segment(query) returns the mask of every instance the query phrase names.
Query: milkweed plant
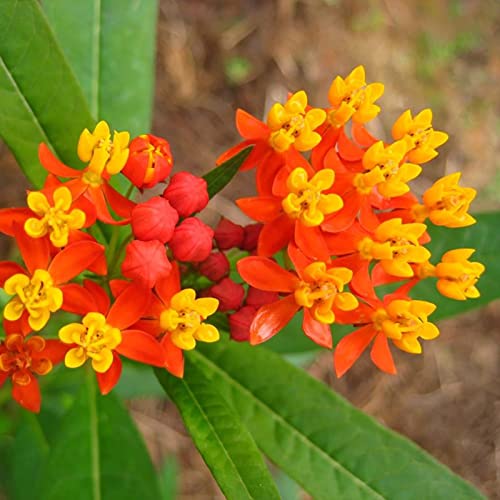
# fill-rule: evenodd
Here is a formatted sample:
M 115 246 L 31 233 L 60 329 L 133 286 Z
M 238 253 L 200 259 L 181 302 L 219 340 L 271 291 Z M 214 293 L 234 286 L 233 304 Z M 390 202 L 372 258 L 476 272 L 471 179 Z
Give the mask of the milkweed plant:
M 1 135 L 34 185 L 28 189 L 24 206 L 0 209 L 0 232 L 14 240 L 16 258 L 0 262 L 0 284 L 4 292 L 3 337 L 0 346 L 0 383 L 9 386 L 13 401 L 30 412 L 44 414 L 44 394 L 53 375 L 61 380 L 78 370 L 92 399 L 94 438 L 100 447 L 87 455 L 92 466 L 79 482 L 63 472 L 77 466 L 61 459 L 61 448 L 71 457 L 79 442 L 70 436 L 81 408 L 60 416 L 61 433 L 36 467 L 40 498 L 160 498 L 153 469 L 139 437 L 131 431 L 140 459 L 154 479 L 125 480 L 126 491 L 114 486 L 121 478 L 105 478 L 106 461 L 120 463 L 129 453 L 125 437 L 121 446 L 107 449 L 104 426 L 134 428 L 125 411 L 113 417 L 106 403 L 131 361 L 151 367 L 170 398 L 176 404 L 195 443 L 227 498 L 279 498 L 263 453 L 315 498 L 476 498 L 481 494 L 414 445 L 373 421 L 266 346 L 273 337 L 284 345 L 291 339 L 290 326 L 323 352 L 331 352 L 331 370 L 340 378 L 365 356 L 388 377 L 399 376 L 393 354 L 397 350 L 410 354 L 397 363 L 413 363 L 413 355 L 423 355 L 427 342 L 439 342 L 439 329 L 432 317 L 439 312 L 440 300 L 470 302 L 479 298 L 484 265 L 476 259 L 474 237 L 436 254 L 430 242 L 477 223 L 469 209 L 477 191 L 461 184 L 460 171 L 443 176 L 420 195 L 411 186 L 424 170 L 429 171 L 448 135 L 434 127 L 432 109 L 407 110 L 394 118 L 390 137 L 377 137 L 369 123 L 380 114 L 384 84 L 368 81 L 363 65 L 332 79 L 327 96 L 312 100 L 304 90 L 292 89 L 285 102 L 274 102 L 263 122 L 242 109 L 236 110 L 236 130 L 242 140 L 214 157 L 214 167 L 201 177 L 178 166 L 167 137 L 153 135 L 146 124 L 134 134 L 122 122 L 99 114 L 84 123 L 63 107 L 58 114 L 58 102 L 70 97 L 63 93 L 53 102 L 50 117 L 41 109 L 47 96 L 24 90 L 31 84 L 29 68 L 16 66 L 16 42 L 35 52 L 34 43 L 54 46 L 63 77 L 74 82 L 67 90 L 81 105 L 88 106 L 71 65 L 76 62 L 64 48 L 72 34 L 49 25 L 59 2 L 48 2 L 48 20 L 36 1 L 6 1 L 0 8 L 0 24 L 10 25 L 0 37 L 0 55 L 5 61 L 0 76 L 12 79 L 0 86 L 13 94 L 0 97 Z M 234 202 L 252 222 L 243 227 L 224 217 L 212 229 L 202 215 L 210 199 L 242 171 L 252 171 L 256 192 Z M 9 126 L 29 110 L 45 134 L 26 138 L 31 157 L 20 153 L 18 127 Z M 27 22 L 44 26 L 37 43 L 23 38 Z M 25 110 L 8 105 L 15 99 L 26 101 Z M 154 13 L 141 29 L 154 28 Z M 73 123 L 66 134 L 57 123 Z M 134 90 L 133 78 L 120 83 Z M 52 76 L 42 71 L 38 78 L 48 81 Z M 19 8 L 30 9 L 27 20 Z M 51 139 L 58 128 L 57 144 Z

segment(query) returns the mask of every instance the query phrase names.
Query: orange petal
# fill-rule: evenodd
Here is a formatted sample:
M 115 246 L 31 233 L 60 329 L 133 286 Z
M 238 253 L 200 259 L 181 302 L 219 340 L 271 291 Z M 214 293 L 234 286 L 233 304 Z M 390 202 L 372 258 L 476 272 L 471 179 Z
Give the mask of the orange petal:
M 118 221 L 114 219 L 110 212 L 103 192 L 100 187 L 96 188 L 91 187 L 86 191 L 91 200 L 94 204 L 96 211 L 97 219 L 108 224 L 115 225 L 119 225 L 128 224 L 129 221 L 127 220 Z
M 122 330 L 128 327 L 138 321 L 148 308 L 151 298 L 151 292 L 147 289 L 136 284 L 132 283 L 117 297 L 108 314 L 107 318 L 107 322 L 118 329 Z
M 122 332 L 122 342 L 117 346 L 116 351 L 121 355 L 139 362 L 159 367 L 163 367 L 165 362 L 165 354 L 162 345 L 151 335 L 145 332 L 138 330 L 126 330 Z
M 8 261 L 4 261 L 0 263 L 0 287 L 4 288 L 3 287 L 6 280 L 15 274 L 27 274 L 25 269 L 18 264 L 13 262 Z
M 85 289 L 92 294 L 94 300 L 97 307 L 96 311 L 102 313 L 100 314 L 106 315 L 109 309 L 110 304 L 110 300 L 108 295 L 103 288 L 93 281 L 88 279 L 84 279 L 83 284 Z
M 371 351 L 370 356 L 374 364 L 381 370 L 387 373 L 392 374 L 396 374 L 396 369 L 393 358 L 391 352 L 389 348 L 387 337 L 383 333 L 379 333 L 375 338 Z
M 63 303 L 62 308 L 64 311 L 80 315 L 84 315 L 90 312 L 100 312 L 104 315 L 107 310 L 103 312 L 99 309 L 91 292 L 87 290 L 79 284 L 71 283 L 59 287 L 63 293 Z
M 328 232 L 335 233 L 346 231 L 353 225 L 359 210 L 361 203 L 361 197 L 356 190 L 352 190 L 342 196 L 344 205 L 341 210 L 326 217 L 324 221 L 321 225 L 321 229 Z
M 102 187 L 105 196 L 109 205 L 114 211 L 117 215 L 123 218 L 130 218 L 131 212 L 135 205 L 135 203 L 131 201 L 127 198 L 123 196 L 112 187 L 106 181 Z
M 220 165 L 228 160 L 247 147 L 253 144 L 253 142 L 247 140 L 243 141 L 227 150 L 219 156 L 216 160 L 216 165 Z M 248 159 L 243 163 L 247 163 Z
M 302 272 L 307 266 L 313 262 L 313 260 L 306 256 L 297 246 L 294 242 L 290 242 L 287 249 L 288 255 L 292 262 L 298 275 L 302 278 Z
M 266 223 L 272 222 L 274 220 L 282 213 L 282 209 L 281 200 L 273 196 L 259 196 L 255 197 L 242 198 L 235 201 L 236 203 L 243 212 L 251 218 L 259 222 Z
M 169 334 L 167 334 L 162 338 L 161 344 L 164 350 L 165 354 L 165 367 L 169 372 L 178 377 L 182 378 L 184 373 L 184 358 L 183 351 L 175 345 L 172 342 Z
M 269 135 L 270 131 L 268 126 L 264 123 L 256 118 L 245 111 L 241 109 L 237 109 L 236 114 L 236 126 L 238 131 L 243 138 L 248 139 L 261 139 L 265 138 Z
M 258 310 L 250 328 L 250 343 L 253 345 L 259 344 L 268 340 L 280 331 L 293 317 L 300 307 L 296 303 L 293 295 L 290 295 L 285 298 L 273 303 L 264 305 Z
M 326 154 L 333 149 L 337 142 L 341 129 L 333 127 L 328 127 L 323 135 L 320 143 L 312 150 L 311 157 L 311 162 L 313 167 L 316 171 L 321 169 L 326 168 L 324 161 Z
M 368 147 L 379 141 L 368 132 L 363 124 L 353 121 L 351 131 L 353 137 L 358 144 L 364 147 Z
M 54 257 L 48 269 L 56 285 L 64 283 L 70 280 L 79 274 L 104 253 L 104 247 L 96 242 L 88 241 L 78 241 L 66 247 Z
M 169 305 L 171 297 L 181 289 L 180 284 L 180 276 L 178 264 L 174 262 L 172 264 L 172 268 L 168 276 L 160 278 L 156 283 L 155 290 L 158 296 L 165 305 Z
M 298 247 L 306 256 L 320 260 L 326 261 L 329 260 L 330 254 L 322 232 L 319 227 L 307 227 L 298 220 L 295 224 L 295 229 L 294 236 L 295 242 Z
M 266 257 L 251 256 L 242 259 L 237 262 L 237 269 L 243 280 L 255 288 L 266 291 L 283 292 L 293 292 L 298 279 L 295 275 L 279 266 L 277 263 Z
M 365 260 L 360 260 L 360 264 L 358 268 L 355 272 L 351 281 L 350 286 L 351 290 L 357 295 L 368 301 L 370 303 L 374 303 L 379 301 L 376 295 L 369 271 L 369 261 Z
M 376 333 L 372 325 L 366 325 L 341 339 L 335 349 L 334 356 L 334 362 L 336 374 L 339 378 L 345 374 L 368 346 Z
M 302 325 L 304 333 L 312 340 L 317 344 L 328 349 L 332 349 L 332 336 L 330 326 L 326 324 L 320 322 L 314 319 L 310 313 L 309 309 L 304 309 L 304 314 L 303 321 Z
M 349 139 L 343 129 L 340 133 L 338 140 L 338 151 L 341 158 L 348 161 L 357 161 L 362 159 L 364 154 L 364 150 L 360 148 Z
M 259 235 L 257 254 L 264 256 L 271 256 L 286 246 L 293 239 L 294 223 L 287 214 L 283 214 L 271 222 L 264 225 Z
M 40 411 L 41 401 L 41 396 L 38 382 L 36 378 L 32 374 L 30 383 L 24 386 L 13 383 L 12 386 L 12 395 L 13 399 L 17 401 L 23 407 L 32 412 L 38 413 Z
M 37 356 L 41 358 L 46 358 L 50 360 L 54 365 L 63 362 L 66 352 L 73 346 L 71 345 L 65 344 L 58 340 L 52 339 L 46 339 L 45 342 L 45 347 L 41 353 Z
M 50 254 L 50 250 L 48 240 L 45 238 L 30 238 L 25 232 L 22 226 L 14 223 L 13 229 L 16 242 L 27 268 L 32 275 L 36 269 L 47 269 Z
M 159 319 L 155 318 L 156 319 L 141 319 L 132 325 L 132 329 L 140 330 L 145 332 L 156 337 L 160 336 L 165 330 L 161 326 Z M 158 313 L 158 318 L 159 318 L 164 308 L 162 305 L 162 309 Z
M 102 373 L 96 372 L 96 376 L 101 394 L 104 395 L 108 394 L 116 385 L 121 375 L 122 369 L 122 364 L 120 359 L 116 352 L 113 352 L 113 361 L 110 367 L 106 372 Z
M 58 159 L 55 156 L 51 151 L 45 143 L 41 143 L 38 150 L 38 154 L 40 162 L 46 170 L 55 175 L 60 177 L 69 178 L 80 176 L 81 172 L 77 170 L 67 166 Z
M 2 233 L 10 236 L 14 236 L 13 225 L 16 224 L 23 226 L 25 221 L 29 218 L 33 216 L 33 212 L 27 208 L 7 208 L 0 210 L 0 233 Z

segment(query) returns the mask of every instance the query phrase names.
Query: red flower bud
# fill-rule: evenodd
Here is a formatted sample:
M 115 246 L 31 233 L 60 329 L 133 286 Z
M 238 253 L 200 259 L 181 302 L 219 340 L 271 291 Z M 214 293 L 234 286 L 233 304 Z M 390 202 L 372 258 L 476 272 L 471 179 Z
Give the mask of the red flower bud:
M 244 236 L 242 245 L 239 247 L 243 250 L 251 252 L 255 251 L 257 248 L 258 239 L 263 225 L 259 223 L 254 224 L 250 224 L 244 227 Z
M 208 258 L 212 249 L 212 243 L 214 232 L 211 228 L 198 219 L 193 217 L 189 217 L 182 222 L 174 231 L 173 236 L 169 242 L 170 247 L 176 260 L 187 262 L 201 262 Z
M 236 341 L 242 342 L 243 341 L 248 341 L 250 336 L 250 327 L 258 309 L 251 306 L 244 306 L 235 313 L 228 315 L 229 325 L 231 338 Z
M 160 277 L 167 276 L 170 272 L 172 267 L 166 255 L 166 251 L 164 246 L 161 242 L 156 240 L 150 241 L 143 241 L 135 240 L 127 245 L 125 257 L 121 268 L 123 276 L 131 279 L 151 289 Z
M 243 242 L 244 236 L 244 230 L 242 226 L 236 224 L 225 218 L 221 218 L 219 223 L 215 230 L 215 238 L 217 245 L 221 250 L 225 250 L 241 246 Z
M 219 306 L 218 310 L 222 312 L 239 309 L 243 301 L 245 291 L 242 285 L 235 283 L 231 278 L 224 278 L 218 283 L 209 288 L 209 296 L 219 299 Z
M 227 258 L 224 253 L 219 252 L 215 252 L 210 254 L 208 258 L 200 264 L 199 270 L 202 275 L 215 282 L 219 281 L 229 273 L 230 266 L 229 262 Z
M 275 302 L 279 301 L 279 295 L 277 292 L 273 292 L 261 290 L 250 286 L 248 289 L 247 296 L 244 304 L 257 308 L 259 308 L 264 305 Z
M 129 146 L 130 151 L 128 160 L 121 172 L 138 188 L 150 188 L 167 178 L 171 171 L 173 163 L 173 160 L 169 144 L 165 139 L 149 134 L 145 134 L 137 137 L 132 140 Z
M 164 191 L 163 195 L 178 212 L 181 217 L 186 217 L 202 210 L 208 203 L 209 199 L 206 181 L 202 178 L 194 175 L 188 172 L 180 172 L 173 175 L 168 186 Z
M 143 241 L 158 240 L 164 244 L 171 239 L 176 225 L 179 219 L 177 211 L 172 207 L 168 201 L 163 198 L 156 196 L 146 202 L 138 204 L 133 208 L 131 216 L 131 222 L 132 228 L 135 238 Z

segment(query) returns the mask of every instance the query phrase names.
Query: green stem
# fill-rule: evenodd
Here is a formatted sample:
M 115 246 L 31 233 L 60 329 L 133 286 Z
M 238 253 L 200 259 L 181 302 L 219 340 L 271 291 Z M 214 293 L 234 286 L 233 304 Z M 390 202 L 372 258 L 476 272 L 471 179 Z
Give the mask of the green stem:
M 128 189 L 126 193 L 125 192 L 125 197 L 129 199 L 133 192 L 134 192 L 135 186 L 132 184 L 131 184 Z

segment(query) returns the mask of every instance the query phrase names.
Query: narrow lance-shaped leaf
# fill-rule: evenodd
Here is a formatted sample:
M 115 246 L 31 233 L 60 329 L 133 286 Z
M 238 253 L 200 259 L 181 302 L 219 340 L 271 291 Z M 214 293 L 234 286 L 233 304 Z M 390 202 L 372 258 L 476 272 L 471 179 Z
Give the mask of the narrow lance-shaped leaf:
M 103 397 L 98 393 L 94 374 L 89 370 L 82 391 L 67 414 L 62 420 L 60 432 L 52 448 L 42 475 L 43 481 L 36 497 L 42 500 L 122 500 L 126 498 L 157 500 L 160 496 L 158 480 L 144 444 L 136 428 L 126 410 L 113 393 Z
M 93 115 L 96 119 L 109 121 L 116 130 L 129 130 L 132 136 L 149 132 L 151 124 L 154 87 L 154 54 L 158 6 L 156 0 L 109 0 L 74 2 L 63 0 L 43 0 L 43 5 L 56 35 L 81 84 Z
M 252 150 L 252 146 L 251 146 L 244 149 L 225 162 L 213 169 L 203 176 L 207 183 L 208 187 L 208 192 L 210 199 L 219 192 L 230 182 L 237 172 Z
M 184 379 L 179 379 L 170 375 L 164 370 L 156 370 L 156 374 L 167 393 L 177 406 L 197 448 L 200 452 L 222 490 L 228 499 L 278 499 L 279 495 L 256 444 L 236 413 L 227 404 L 211 382 L 207 382 L 202 371 L 188 360 Z
M 33 0 L 1 0 L 0 5 L 0 137 L 6 142 L 30 181 L 38 188 L 42 186 L 46 173 L 39 163 L 37 154 L 39 142 L 45 142 L 56 152 L 63 161 L 77 167 L 80 163 L 76 153 L 76 146 L 80 132 L 83 128 L 92 126 L 93 120 L 80 87 L 57 42 L 37 1 Z
M 219 392 L 236 410 L 265 454 L 316 499 L 346 498 L 350 500 L 363 499 L 468 499 L 481 498 L 480 493 L 413 443 L 383 426 L 351 405 L 324 385 L 268 350 L 230 342 L 221 342 L 207 346 L 202 346 L 193 353 L 192 359 Z

